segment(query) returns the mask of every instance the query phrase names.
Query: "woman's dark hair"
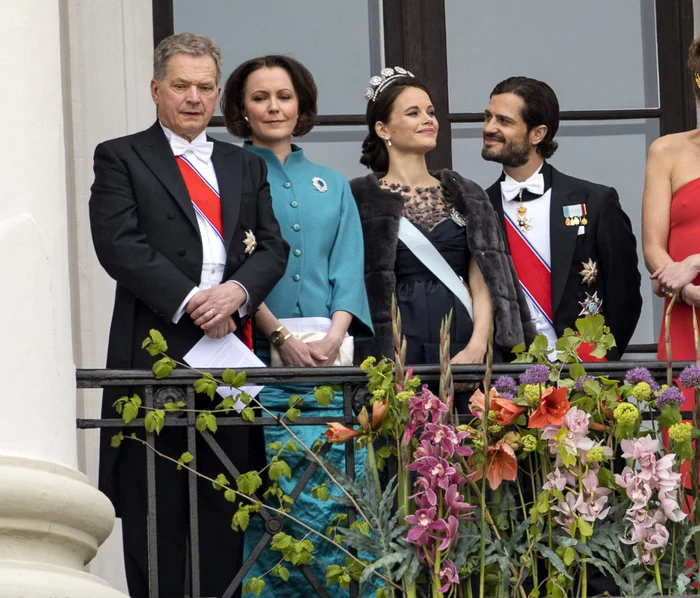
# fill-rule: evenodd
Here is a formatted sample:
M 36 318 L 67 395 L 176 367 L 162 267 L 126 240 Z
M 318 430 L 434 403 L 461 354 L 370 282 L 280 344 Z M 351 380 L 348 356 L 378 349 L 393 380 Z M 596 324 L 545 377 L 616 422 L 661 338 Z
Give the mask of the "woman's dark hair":
M 694 39 L 689 48 L 688 55 L 688 66 L 692 74 L 692 84 L 695 97 L 697 102 L 700 102 L 700 78 L 698 77 L 700 74 L 700 36 L 699 38 Z
M 559 105 L 557 97 L 553 89 L 544 82 L 521 76 L 513 76 L 497 84 L 490 96 L 511 93 L 523 98 L 524 104 L 521 115 L 527 126 L 529 132 L 537 126 L 544 125 L 548 128 L 544 138 L 537 146 L 537 151 L 539 155 L 546 159 L 551 157 L 559 145 L 554 139 L 559 127 Z
M 366 119 L 369 131 L 362 145 L 362 155 L 359 162 L 369 168 L 374 172 L 387 173 L 389 166 L 389 157 L 385 142 L 376 134 L 375 127 L 377 122 L 388 123 L 396 99 L 404 90 L 410 87 L 414 87 L 423 90 L 430 98 L 430 93 L 423 83 L 412 77 L 407 76 L 397 78 L 381 91 L 375 100 L 368 101 Z
M 307 68 L 298 61 L 290 57 L 282 55 L 268 55 L 248 60 L 241 64 L 231 73 L 226 82 L 220 105 L 228 131 L 233 135 L 240 138 L 249 138 L 252 132 L 249 124 L 245 119 L 244 113 L 245 91 L 246 82 L 250 74 L 259 69 L 279 67 L 284 69 L 290 76 L 299 103 L 299 117 L 292 135 L 297 136 L 302 136 L 311 131 L 316 122 L 318 90 L 313 77 Z

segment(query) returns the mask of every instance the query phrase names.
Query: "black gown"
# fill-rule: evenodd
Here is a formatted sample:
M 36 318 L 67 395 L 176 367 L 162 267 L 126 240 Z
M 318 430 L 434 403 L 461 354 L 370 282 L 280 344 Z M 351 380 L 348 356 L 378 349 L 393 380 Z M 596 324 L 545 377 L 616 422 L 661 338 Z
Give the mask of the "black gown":
M 439 362 L 440 331 L 443 320 L 452 309 L 452 319 L 450 331 L 450 352 L 451 356 L 462 350 L 470 340 L 473 330 L 473 323 L 465 307 L 447 287 L 435 277 L 399 239 L 397 248 L 395 265 L 397 302 L 401 315 L 402 331 L 407 341 L 406 364 L 411 365 Z M 465 229 L 450 218 L 442 221 L 429 231 L 413 222 L 440 253 L 457 274 L 467 281 L 470 257 Z

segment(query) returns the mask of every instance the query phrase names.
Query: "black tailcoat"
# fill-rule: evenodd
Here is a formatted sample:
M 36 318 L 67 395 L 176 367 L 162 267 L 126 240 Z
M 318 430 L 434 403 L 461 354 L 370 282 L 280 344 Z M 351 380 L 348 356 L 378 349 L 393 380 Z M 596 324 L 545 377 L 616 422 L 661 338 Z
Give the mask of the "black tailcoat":
M 199 284 L 202 267 L 202 244 L 193 206 L 175 158 L 160 124 L 156 122 L 149 130 L 98 144 L 94 157 L 95 176 L 89 205 L 92 236 L 98 259 L 107 272 L 117 283 L 107 360 L 107 368 L 150 368 L 155 360 L 140 346 L 152 327 L 163 333 L 173 358 L 180 359 L 204 335 L 186 313 L 176 325 L 171 319 L 191 289 Z M 261 158 L 236 146 L 211 139 L 214 143 L 212 158 L 221 197 L 224 238 L 227 257 L 223 280 L 236 280 L 248 290 L 252 314 L 284 273 L 289 249 L 282 236 L 272 209 L 265 163 Z M 115 500 L 109 479 L 118 452 L 108 446 L 110 433 L 105 433 L 101 448 L 100 488 Z M 102 417 L 118 417 L 112 406 L 115 393 L 105 393 Z M 255 235 L 257 246 L 251 256 L 245 253 L 244 236 L 249 229 Z
M 551 193 L 550 226 L 552 307 L 554 329 L 559 337 L 567 327 L 574 328 L 587 293 L 591 295 L 596 292 L 602 300 L 602 312 L 618 345 L 607 354 L 608 359 L 617 360 L 624 353 L 634 332 L 641 312 L 642 300 L 640 291 L 641 277 L 638 268 L 636 241 L 629 218 L 623 210 L 615 189 L 565 175 L 546 163 L 543 168 L 551 169 Z M 582 235 L 578 235 L 578 226 L 566 226 L 563 207 L 585 203 L 588 222 Z M 500 182 L 505 179 L 503 174 L 500 179 L 487 189 L 487 193 L 505 228 Z M 598 272 L 595 283 L 589 286 L 585 283 L 581 274 L 583 264 L 590 259 L 597 264 Z

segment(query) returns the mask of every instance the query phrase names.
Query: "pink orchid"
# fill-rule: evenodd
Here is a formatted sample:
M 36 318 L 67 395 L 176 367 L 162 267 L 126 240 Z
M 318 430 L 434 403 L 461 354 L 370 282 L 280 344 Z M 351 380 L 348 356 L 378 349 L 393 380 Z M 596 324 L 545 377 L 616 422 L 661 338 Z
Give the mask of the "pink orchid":
M 669 531 L 664 525 L 657 523 L 647 534 L 644 544 L 644 550 L 653 550 L 663 548 L 667 545 L 669 538 Z
M 422 476 L 428 479 L 433 488 L 437 486 L 446 490 L 450 484 L 452 476 L 456 473 L 455 469 L 448 461 L 441 457 L 438 458 L 427 456 L 418 459 L 407 466 L 408 470 L 416 470 Z
M 667 518 L 675 522 L 682 521 L 687 516 L 684 512 L 680 507 L 676 499 L 672 498 L 664 498 L 660 504 L 660 508 L 663 512 Z
M 543 489 L 551 491 L 551 490 L 556 489 L 561 492 L 563 491 L 567 484 L 567 478 L 563 476 L 559 468 L 555 468 L 554 470 L 547 475 L 547 482 L 543 485 Z
M 468 517 L 468 512 L 474 509 L 475 507 L 465 502 L 462 494 L 460 494 L 457 485 L 454 484 L 449 486 L 445 493 L 445 503 L 450 509 L 450 515 L 454 516 L 458 518 L 465 519 Z
M 441 567 L 438 574 L 439 582 L 443 585 L 437 590 L 441 593 L 447 592 L 451 584 L 459 584 L 459 577 L 454 563 L 451 560 L 447 559 L 441 563 Z
M 463 432 L 455 433 L 454 429 L 450 426 L 429 423 L 425 425 L 425 430 L 421 437 L 421 444 L 427 442 L 441 449 L 442 453 L 449 456 L 453 456 L 455 451 L 459 448 L 463 449 L 459 452 L 464 452 L 464 449 L 468 450 L 470 455 L 472 451 L 467 447 L 460 447 L 461 441 L 468 436 L 467 432 Z
M 650 551 L 644 550 L 641 551 L 641 556 L 638 546 L 634 546 L 633 549 L 634 553 L 640 560 L 645 566 L 653 566 L 656 561 L 656 557 L 654 553 Z
M 448 411 L 447 405 L 441 401 L 438 397 L 431 392 L 426 384 L 422 388 L 422 392 L 421 397 L 414 397 L 409 400 L 409 419 L 410 423 L 418 423 L 413 421 L 414 416 L 418 420 L 423 420 L 419 423 L 425 423 L 427 415 L 430 415 L 434 424 L 439 422 L 441 414 Z
M 621 440 L 621 447 L 623 451 L 622 458 L 632 458 L 638 461 L 643 469 L 651 466 L 656 461 L 656 457 L 659 447 L 658 440 L 649 436 L 645 436 L 640 438 L 631 440 Z
M 413 526 L 408 532 L 407 537 L 407 541 L 420 546 L 424 546 L 428 544 L 432 536 L 429 531 L 439 526 L 438 524 L 441 520 L 436 521 L 437 509 L 434 507 L 426 509 L 420 509 L 413 515 L 407 515 L 404 520 Z
M 565 497 L 565 499 L 552 506 L 552 510 L 558 511 L 559 515 L 555 519 L 564 529 L 568 531 L 570 526 L 576 518 L 576 515 L 582 503 L 582 495 L 577 496 L 570 492 Z

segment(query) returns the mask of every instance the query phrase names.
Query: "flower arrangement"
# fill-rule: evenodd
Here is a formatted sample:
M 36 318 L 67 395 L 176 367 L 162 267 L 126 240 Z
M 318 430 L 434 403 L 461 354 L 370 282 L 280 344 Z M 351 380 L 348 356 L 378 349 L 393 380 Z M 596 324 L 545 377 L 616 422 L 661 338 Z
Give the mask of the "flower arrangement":
M 432 388 L 420 381 L 407 366 L 399 312 L 394 308 L 395 360 L 368 358 L 361 366 L 368 379 L 369 402 L 358 415 L 356 429 L 329 422 L 324 441 L 337 444 L 352 442 L 367 453 L 365 474 L 356 482 L 319 454 L 320 441 L 312 447 L 294 445 L 323 469 L 341 494 L 330 497 L 323 484 L 311 490 L 318 499 L 332 499 L 355 510 L 357 521 L 330 521 L 325 533 L 310 529 L 302 539 L 281 533 L 273 538 L 272 549 L 280 551 L 281 561 L 271 575 L 290 575 L 283 564 L 303 565 L 313 560 L 314 541 L 334 542 L 344 555 L 343 563 L 327 563 L 326 584 L 347 588 L 351 580 L 359 581 L 364 592 L 383 598 L 398 596 L 499 597 L 625 595 L 683 595 L 694 593 L 699 580 L 696 564 L 700 548 L 698 460 L 693 444 L 700 435 L 697 407 L 692 422 L 683 421 L 681 387 L 695 393 L 696 404 L 700 393 L 700 364 L 685 368 L 676 387 L 669 376 L 662 386 L 644 368 L 629 369 L 624 380 L 590 376 L 576 356 L 582 342 L 593 346 L 592 356 L 602 357 L 615 343 L 600 314 L 578 319 L 575 330 L 567 329 L 551 353 L 544 337 L 514 349 L 517 363 L 531 364 L 517 380 L 503 375 L 492 383 L 490 350 L 483 387 L 468 398 L 468 412 L 456 413 L 449 355 L 449 316 L 442 325 L 440 385 Z M 238 509 L 232 521 L 242 529 L 262 505 L 253 495 L 262 483 L 259 472 L 246 472 L 233 485 L 222 476 L 212 481 Z M 268 470 L 273 495 L 279 499 L 279 507 L 265 507 L 289 517 L 289 502 L 275 490 L 274 476 L 284 474 L 283 447 L 277 447 L 276 465 Z M 199 390 L 214 393 L 217 385 L 242 386 L 246 377 L 226 372 L 221 382 L 204 373 Z M 161 373 L 167 349 L 157 336 L 150 343 L 153 356 L 161 354 Z M 265 585 L 263 578 L 253 578 L 243 590 L 259 596 Z M 245 419 L 266 407 L 246 397 Z M 293 404 L 277 422 L 293 421 L 300 414 Z M 132 400 L 125 397 L 119 407 L 135 418 Z M 318 404 L 327 404 L 326 388 L 313 392 Z M 185 454 L 178 465 L 188 468 Z M 205 416 L 203 428 L 212 431 Z

